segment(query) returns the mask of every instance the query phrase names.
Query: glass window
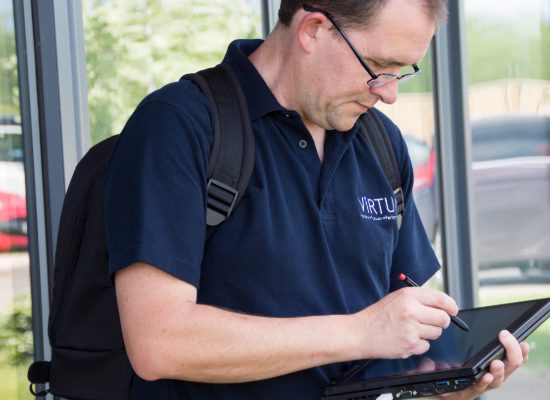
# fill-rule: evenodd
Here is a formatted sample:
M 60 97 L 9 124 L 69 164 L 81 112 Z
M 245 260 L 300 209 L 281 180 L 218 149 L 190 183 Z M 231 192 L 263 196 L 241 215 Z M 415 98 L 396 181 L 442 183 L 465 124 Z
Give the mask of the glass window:
M 184 74 L 215 65 L 220 62 L 230 41 L 237 38 L 261 37 L 261 0 L 83 0 L 83 5 L 89 109 L 92 143 L 119 132 L 140 100 L 148 93 L 170 82 L 176 81 Z
M 30 287 L 27 226 L 27 214 L 23 157 L 22 134 L 20 121 L 19 94 L 14 20 L 11 0 L 0 0 L 0 374 L 1 378 L 0 399 L 31 399 L 26 378 L 27 367 L 32 362 L 33 346 L 31 315 Z
M 441 242 L 439 202 L 437 181 L 435 137 L 434 100 L 432 90 L 431 53 L 430 50 L 419 65 L 422 71 L 419 76 L 400 84 L 398 100 L 392 105 L 378 103 L 377 107 L 387 115 L 400 129 L 405 139 L 414 169 L 414 180 L 413 197 L 427 233 L 441 261 Z M 429 284 L 442 290 L 442 273 L 438 272 Z
M 474 203 L 474 222 L 477 252 L 480 304 L 484 305 L 550 296 L 550 64 L 548 60 L 550 45 L 550 3 L 546 0 L 517 1 L 513 0 L 465 0 L 469 93 L 473 162 L 471 171 Z M 547 394 L 542 382 L 550 377 L 550 325 L 548 322 L 527 339 L 533 347 L 527 366 L 510 380 L 505 390 L 487 394 L 487 399 L 545 398 Z

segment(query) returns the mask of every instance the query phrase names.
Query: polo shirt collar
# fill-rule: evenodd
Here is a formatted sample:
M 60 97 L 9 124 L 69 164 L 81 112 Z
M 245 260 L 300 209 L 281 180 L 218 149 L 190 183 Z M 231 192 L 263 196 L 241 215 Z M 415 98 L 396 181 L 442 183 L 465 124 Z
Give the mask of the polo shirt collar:
M 250 115 L 253 120 L 275 111 L 287 111 L 277 100 L 266 83 L 248 58 L 248 56 L 264 41 L 257 39 L 240 39 L 232 42 L 229 47 L 223 61 L 229 64 L 233 67 L 238 79 L 242 86 L 248 105 Z

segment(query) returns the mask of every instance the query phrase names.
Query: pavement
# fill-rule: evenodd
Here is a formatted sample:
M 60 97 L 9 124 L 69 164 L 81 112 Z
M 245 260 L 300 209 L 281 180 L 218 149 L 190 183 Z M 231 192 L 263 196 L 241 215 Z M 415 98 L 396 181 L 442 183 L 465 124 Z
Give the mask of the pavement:
M 11 304 L 15 297 L 25 294 L 30 294 L 30 283 L 29 260 L 28 252 L 17 252 L 15 253 L 0 253 L 0 314 L 3 314 L 5 309 Z
M 505 383 L 499 390 L 490 391 L 483 396 L 483 400 L 541 400 L 549 398 L 547 383 L 550 379 L 550 364 L 545 371 L 535 371 L 526 367 L 518 369 Z

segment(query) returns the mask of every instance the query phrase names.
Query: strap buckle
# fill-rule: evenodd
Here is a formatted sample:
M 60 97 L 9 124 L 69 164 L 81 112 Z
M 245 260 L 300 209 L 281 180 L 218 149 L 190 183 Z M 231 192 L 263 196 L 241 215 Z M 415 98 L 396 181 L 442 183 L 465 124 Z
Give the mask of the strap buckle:
M 227 219 L 233 210 L 239 193 L 237 190 L 215 179 L 209 179 L 207 186 L 207 199 L 206 222 L 208 226 L 216 226 Z
M 403 192 L 401 187 L 397 187 L 393 192 L 396 199 L 397 205 L 397 225 L 398 229 L 401 227 L 404 211 L 405 206 Z

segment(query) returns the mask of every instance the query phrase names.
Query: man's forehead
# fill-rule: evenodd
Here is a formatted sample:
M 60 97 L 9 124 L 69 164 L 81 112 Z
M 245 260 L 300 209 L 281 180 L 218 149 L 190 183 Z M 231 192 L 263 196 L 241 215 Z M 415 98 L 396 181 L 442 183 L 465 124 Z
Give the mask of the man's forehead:
M 373 25 L 355 28 L 353 36 L 357 39 L 359 49 L 363 56 L 385 65 L 408 65 L 419 62 L 423 57 L 427 50 L 436 28 L 436 23 L 427 15 L 422 3 L 417 0 L 392 0 L 387 3 L 380 12 Z
M 415 32 L 392 32 L 387 34 L 380 30 L 365 30 L 350 32 L 350 38 L 360 54 L 366 61 L 371 60 L 382 66 L 395 66 L 402 67 L 420 62 L 426 53 L 429 47 L 434 32 L 429 27 L 424 27 Z
M 386 36 L 378 37 L 369 33 L 368 31 L 356 31 L 351 34 L 353 43 L 361 56 L 367 63 L 372 62 L 385 67 L 403 67 L 418 63 L 422 60 L 429 46 L 430 41 L 428 40 L 422 42 L 411 40 L 391 40 Z

